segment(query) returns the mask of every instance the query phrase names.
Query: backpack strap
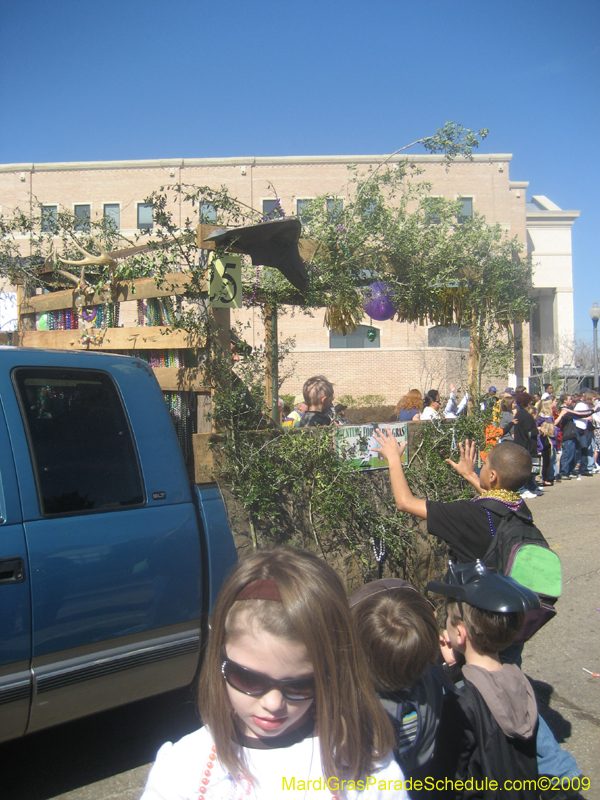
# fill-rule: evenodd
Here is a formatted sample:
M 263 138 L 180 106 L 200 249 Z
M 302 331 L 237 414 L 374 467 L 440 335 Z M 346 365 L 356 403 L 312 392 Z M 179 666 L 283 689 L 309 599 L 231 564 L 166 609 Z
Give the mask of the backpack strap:
M 497 568 L 498 550 L 502 536 L 497 535 L 509 522 L 512 517 L 518 519 L 526 531 L 521 539 L 548 547 L 547 542 L 539 530 L 534 524 L 531 513 L 525 504 L 521 504 L 517 509 L 513 510 L 501 502 L 492 498 L 483 498 L 475 501 L 486 510 L 490 524 L 490 528 L 492 532 L 492 540 L 482 560 L 484 564 L 490 568 Z M 501 518 L 496 530 L 494 530 L 490 512 L 494 512 Z
M 480 499 L 476 498 L 473 502 L 482 507 L 493 512 L 499 516 L 505 517 L 512 513 L 527 523 L 533 523 L 533 518 L 525 503 L 521 503 L 517 509 L 511 509 L 503 502 L 490 497 Z

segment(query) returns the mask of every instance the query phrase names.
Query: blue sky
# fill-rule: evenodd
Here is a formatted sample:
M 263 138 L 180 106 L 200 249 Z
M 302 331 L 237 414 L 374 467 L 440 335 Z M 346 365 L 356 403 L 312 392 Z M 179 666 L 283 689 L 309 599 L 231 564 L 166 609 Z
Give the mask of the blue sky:
M 511 153 L 510 179 L 530 181 L 527 197 L 542 193 L 562 208 L 582 210 L 573 228 L 576 336 L 591 338 L 590 305 L 600 298 L 600 145 L 600 3 L 596 0 L 518 0 L 501 2 L 374 0 L 362 3 L 338 0 L 271 3 L 248 0 L 142 0 L 106 0 L 96 4 L 81 0 L 5 0 L 0 16 L 0 163 L 127 159 L 330 154 L 384 154 L 434 131 L 448 120 L 491 131 L 479 151 Z

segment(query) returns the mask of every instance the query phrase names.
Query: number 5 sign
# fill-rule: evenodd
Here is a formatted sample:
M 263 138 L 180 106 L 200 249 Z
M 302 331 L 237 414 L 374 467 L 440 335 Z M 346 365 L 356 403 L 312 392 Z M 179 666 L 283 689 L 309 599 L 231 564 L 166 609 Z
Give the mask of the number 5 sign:
M 242 308 L 241 262 L 241 255 L 227 255 L 220 259 L 215 258 L 212 253 L 209 263 L 209 303 L 210 307 L 233 308 Z

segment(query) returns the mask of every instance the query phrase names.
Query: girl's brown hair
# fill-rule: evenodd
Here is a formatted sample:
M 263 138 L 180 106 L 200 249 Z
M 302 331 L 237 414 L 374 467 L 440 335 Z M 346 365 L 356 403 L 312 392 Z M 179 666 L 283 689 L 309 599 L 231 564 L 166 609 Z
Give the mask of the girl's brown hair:
M 420 413 L 423 409 L 423 399 L 421 393 L 418 389 L 412 389 L 400 399 L 396 407 L 396 415 L 398 415 L 402 409 L 408 411 L 415 409 Z
M 222 652 L 228 637 L 231 642 L 240 631 L 238 624 L 249 613 L 267 633 L 304 645 L 314 669 L 316 691 L 314 709 L 324 774 L 328 777 L 347 777 L 356 780 L 372 774 L 375 762 L 389 753 L 395 744 L 390 722 L 376 694 L 358 640 L 343 585 L 331 567 L 313 554 L 286 547 L 257 553 L 241 561 L 222 587 L 211 618 L 211 627 L 199 684 L 199 709 L 203 722 L 210 728 L 220 762 L 233 775 L 244 774 L 251 779 L 242 748 L 237 745 L 238 735 L 221 670 Z M 282 600 L 235 600 L 244 587 L 257 580 L 274 580 Z

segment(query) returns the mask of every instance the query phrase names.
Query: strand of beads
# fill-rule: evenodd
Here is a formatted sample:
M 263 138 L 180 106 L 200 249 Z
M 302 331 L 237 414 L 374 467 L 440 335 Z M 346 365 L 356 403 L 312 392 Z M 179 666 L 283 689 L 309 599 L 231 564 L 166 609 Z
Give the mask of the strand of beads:
M 203 775 L 200 781 L 198 800 L 202 800 L 206 794 L 211 779 L 213 775 L 213 771 L 217 757 L 216 745 L 213 745 L 203 771 Z M 242 800 L 246 797 L 250 796 L 252 789 L 252 784 L 244 777 L 240 776 L 237 782 L 231 778 L 233 785 L 232 790 L 229 796 L 230 800 Z M 330 800 L 339 800 L 338 796 L 332 795 Z M 238 795 L 238 786 L 242 793 Z
M 204 795 L 212 774 L 212 770 L 214 767 L 214 763 L 216 759 L 216 747 L 213 745 L 206 764 L 206 768 L 204 771 L 204 775 L 201 781 L 201 785 L 199 789 L 200 796 Z

